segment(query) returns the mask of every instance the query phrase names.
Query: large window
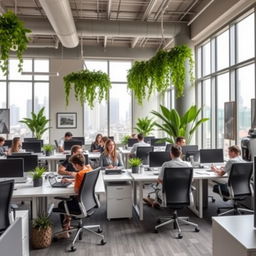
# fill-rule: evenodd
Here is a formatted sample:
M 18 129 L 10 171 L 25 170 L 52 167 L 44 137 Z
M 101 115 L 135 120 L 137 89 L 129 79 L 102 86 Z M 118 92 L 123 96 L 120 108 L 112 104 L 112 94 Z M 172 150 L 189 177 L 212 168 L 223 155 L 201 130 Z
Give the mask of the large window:
M 240 144 L 240 139 L 248 134 L 248 130 L 251 126 L 251 99 L 255 97 L 255 12 L 251 11 L 237 19 L 220 32 L 213 35 L 197 47 L 197 56 L 196 60 L 197 74 L 197 96 L 203 100 L 198 102 L 198 105 L 203 108 L 203 117 L 210 117 L 211 121 L 203 125 L 201 130 L 198 134 L 198 141 L 202 147 L 207 148 L 208 146 L 227 149 L 228 145 L 235 143 Z M 237 113 L 237 136 L 235 141 L 224 140 L 224 103 L 229 101 L 236 101 Z
M 49 77 L 47 76 L 23 75 L 18 72 L 18 59 L 10 59 L 9 64 L 9 74 L 5 77 L 1 72 L 0 77 L 0 108 L 10 108 L 10 133 L 7 138 L 11 139 L 16 136 L 23 138 L 32 136 L 32 134 L 26 125 L 19 122 L 22 118 L 31 117 L 31 111 L 36 113 L 43 107 L 45 107 L 45 114 L 48 119 L 49 117 Z M 49 59 L 24 59 L 23 66 L 23 71 L 30 72 L 36 71 L 45 72 L 49 71 Z M 49 142 L 49 130 L 44 135 L 43 139 Z
M 90 143 L 94 140 L 97 133 L 101 133 L 104 136 L 114 136 L 115 142 L 119 142 L 125 134 L 126 135 L 131 134 L 132 122 L 131 115 L 131 93 L 127 89 L 127 72 L 131 67 L 131 61 L 118 61 L 96 60 L 86 60 L 85 63 L 86 68 L 93 71 L 102 71 L 109 74 L 112 86 L 109 94 L 110 96 L 109 101 L 103 101 L 99 104 L 95 104 L 95 108 L 91 109 L 85 103 L 84 108 L 84 132 L 86 143 Z

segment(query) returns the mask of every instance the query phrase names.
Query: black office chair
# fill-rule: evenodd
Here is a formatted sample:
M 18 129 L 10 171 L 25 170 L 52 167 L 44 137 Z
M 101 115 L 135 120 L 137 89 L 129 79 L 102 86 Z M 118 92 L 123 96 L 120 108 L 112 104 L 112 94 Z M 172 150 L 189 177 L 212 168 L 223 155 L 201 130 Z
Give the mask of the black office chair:
M 10 204 L 13 192 L 14 184 L 14 180 L 9 180 L 5 181 L 1 181 L 0 184 L 0 235 L 9 227 L 10 223 L 10 216 L 11 204 Z
M 100 225 L 91 225 L 87 226 L 83 225 L 83 220 L 91 216 L 95 213 L 95 208 L 99 208 L 100 204 L 96 195 L 95 194 L 95 188 L 99 173 L 101 168 L 96 169 L 87 173 L 84 177 L 79 193 L 78 198 L 78 202 L 80 210 L 76 212 L 68 210 L 67 200 L 68 201 L 74 200 L 71 198 L 54 197 L 56 199 L 64 201 L 64 206 L 65 210 L 60 208 L 53 208 L 53 212 L 61 214 L 65 214 L 78 220 L 79 220 L 78 226 L 70 230 L 67 232 L 72 232 L 77 231 L 71 245 L 70 251 L 76 251 L 75 243 L 77 239 L 82 240 L 82 231 L 86 230 L 91 232 L 101 237 L 101 245 L 104 245 L 105 243 L 104 235 L 100 234 L 102 231 Z M 67 231 L 62 231 L 54 234 L 56 236 Z M 97 231 L 93 230 L 97 229 Z
M 166 168 L 164 172 L 163 185 L 162 187 L 163 197 L 165 197 L 166 207 L 174 210 L 173 215 L 169 217 L 161 218 L 157 221 L 161 224 L 155 226 L 155 232 L 157 233 L 159 228 L 168 224 L 174 223 L 174 227 L 178 227 L 178 234 L 177 238 L 180 239 L 183 237 L 181 233 L 181 228 L 180 230 L 179 222 L 186 224 L 191 225 L 195 227 L 195 232 L 199 232 L 198 225 L 189 221 L 188 222 L 188 217 L 178 217 L 177 210 L 184 208 L 190 205 L 190 199 L 191 187 L 193 172 L 193 168 L 189 167 L 183 167 L 179 168 Z
M 217 193 L 221 196 L 224 201 L 231 200 L 233 201 L 233 207 L 222 207 L 218 208 L 217 212 L 219 216 L 234 212 L 234 214 L 241 214 L 242 212 L 253 213 L 254 211 L 244 208 L 240 208 L 239 202 L 246 199 L 247 197 L 252 195 L 250 182 L 252 174 L 253 168 L 253 163 L 249 162 L 250 163 L 233 163 L 231 169 L 228 180 L 227 184 L 216 184 L 213 188 L 213 192 Z M 230 209 L 222 213 L 220 213 L 220 209 Z
M 154 151 L 154 147 L 152 146 L 143 146 L 141 147 L 137 147 L 136 153 L 136 157 L 141 159 L 144 166 L 145 165 L 149 165 L 149 152 L 153 152 Z

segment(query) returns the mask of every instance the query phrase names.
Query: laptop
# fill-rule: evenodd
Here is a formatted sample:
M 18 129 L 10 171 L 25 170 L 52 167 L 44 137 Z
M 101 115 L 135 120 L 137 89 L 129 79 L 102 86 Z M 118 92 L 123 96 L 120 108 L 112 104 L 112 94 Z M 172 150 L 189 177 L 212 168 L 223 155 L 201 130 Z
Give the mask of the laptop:
M 62 181 L 58 182 L 56 177 L 54 176 L 50 177 L 48 177 L 49 182 L 51 186 L 51 187 L 58 188 L 65 188 L 69 186 L 69 185 L 73 183 L 71 182 L 64 183 L 60 182 Z
M 122 169 L 120 168 L 113 168 L 109 169 L 105 169 L 105 174 L 112 174 L 110 175 L 115 174 L 121 174 L 122 173 Z

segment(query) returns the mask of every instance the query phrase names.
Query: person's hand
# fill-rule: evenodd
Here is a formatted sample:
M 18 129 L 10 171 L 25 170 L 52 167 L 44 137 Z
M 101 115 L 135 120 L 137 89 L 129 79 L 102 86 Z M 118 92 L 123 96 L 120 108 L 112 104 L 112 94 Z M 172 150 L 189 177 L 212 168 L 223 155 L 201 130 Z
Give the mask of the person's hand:
M 77 173 L 75 172 L 71 172 L 71 175 L 69 176 L 73 176 L 75 178 Z
M 106 167 L 109 169 L 113 169 L 114 168 L 113 165 L 110 165 Z
M 66 183 L 70 182 L 70 179 L 66 178 L 62 178 L 61 183 Z
M 217 172 L 217 167 L 213 165 L 212 164 L 211 169 L 212 171 Z

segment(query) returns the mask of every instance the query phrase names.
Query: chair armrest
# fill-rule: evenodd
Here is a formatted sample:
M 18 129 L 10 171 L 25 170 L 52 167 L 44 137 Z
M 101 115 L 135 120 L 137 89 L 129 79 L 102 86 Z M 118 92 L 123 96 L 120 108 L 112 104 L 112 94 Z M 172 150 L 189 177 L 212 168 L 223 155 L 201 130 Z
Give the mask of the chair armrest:
M 191 191 L 196 191 L 196 187 L 195 186 L 191 186 Z
M 16 216 L 16 209 L 18 209 L 18 205 L 16 204 L 10 204 L 10 207 L 13 213 L 13 220 L 15 220 Z
M 65 201 L 72 201 L 72 198 L 60 197 L 54 197 L 54 199 Z

